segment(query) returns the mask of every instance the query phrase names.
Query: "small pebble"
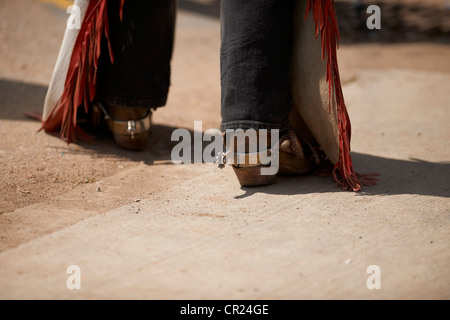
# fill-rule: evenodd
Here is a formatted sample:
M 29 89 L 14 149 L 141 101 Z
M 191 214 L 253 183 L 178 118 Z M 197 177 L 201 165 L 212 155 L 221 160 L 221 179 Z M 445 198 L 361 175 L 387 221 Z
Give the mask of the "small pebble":
M 352 261 L 352 259 L 348 259 L 345 261 L 345 265 L 346 263 L 347 265 L 351 263 Z

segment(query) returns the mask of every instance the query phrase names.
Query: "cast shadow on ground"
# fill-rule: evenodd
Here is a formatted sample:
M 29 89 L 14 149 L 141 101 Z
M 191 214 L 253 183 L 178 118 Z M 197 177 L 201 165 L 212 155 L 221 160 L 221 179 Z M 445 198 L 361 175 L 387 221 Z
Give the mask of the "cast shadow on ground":
M 363 173 L 376 172 L 380 173 L 380 180 L 376 186 L 364 188 L 358 195 L 397 195 L 404 194 L 433 196 L 450 198 L 450 162 L 429 162 L 418 159 L 402 160 L 385 158 L 373 155 L 352 153 L 353 159 L 357 172 Z M 136 152 L 120 149 L 115 145 L 111 133 L 105 130 L 96 134 L 96 141 L 92 143 L 77 142 L 83 148 L 79 149 L 70 146 L 62 147 L 54 147 L 59 151 L 67 153 L 87 153 L 93 158 L 108 158 L 123 159 L 150 165 L 168 164 L 173 165 L 171 158 L 172 149 L 179 141 L 171 141 L 171 137 L 174 130 L 179 129 L 168 125 L 154 124 L 146 151 L 142 152 Z M 335 186 L 332 177 L 320 177 L 313 175 L 306 176 L 278 177 L 277 183 L 270 186 L 251 188 L 242 188 L 246 193 L 236 198 L 244 198 L 257 193 L 278 194 L 287 195 L 334 192 L 343 192 Z M 189 134 L 193 138 L 193 131 L 188 130 Z M 215 167 L 210 167 L 214 170 L 220 170 Z
M 173 127 L 169 125 L 159 124 L 153 124 L 145 150 L 140 152 L 123 149 L 117 147 L 114 141 L 113 136 L 109 129 L 105 125 L 94 132 L 89 132 L 95 139 L 91 142 L 81 141 L 79 140 L 72 144 L 82 147 L 80 148 L 73 148 L 71 145 L 63 147 L 53 147 L 59 151 L 68 154 L 78 153 L 89 154 L 93 159 L 100 158 L 108 158 L 122 160 L 126 160 L 134 162 L 140 162 L 149 165 L 168 164 L 172 165 L 171 155 L 173 147 L 179 143 L 178 141 L 170 141 L 173 131 L 180 128 Z M 185 129 L 193 138 L 194 131 Z M 193 141 L 191 145 L 193 149 Z M 60 139 L 56 137 L 54 139 Z
M 377 186 L 364 189 L 361 195 L 383 195 L 412 194 L 445 197 L 450 198 L 450 163 L 436 163 L 413 159 L 407 160 L 390 159 L 366 154 L 352 153 L 357 172 L 377 172 L 381 174 L 380 181 Z M 176 128 L 168 125 L 156 124 L 153 128 L 148 143 L 147 152 L 135 152 L 123 150 L 116 147 L 110 133 L 105 130 L 96 135 L 96 142 L 92 143 L 79 142 L 83 149 L 77 151 L 73 148 L 69 147 L 57 149 L 68 153 L 81 152 L 90 154 L 93 158 L 100 157 L 107 157 L 130 160 L 136 162 L 142 162 L 149 165 L 154 165 L 160 163 L 171 164 L 171 150 L 178 142 L 171 142 L 171 135 Z M 23 113 L 27 111 L 41 112 L 47 88 L 48 87 L 11 81 L 0 80 L 0 100 L 2 104 L 0 108 L 0 119 L 15 120 L 27 120 Z M 245 197 L 255 193 L 288 194 L 298 194 L 324 192 L 337 192 L 341 190 L 334 187 L 332 178 L 309 175 L 296 177 L 279 177 L 277 183 L 271 186 L 256 188 L 244 188 L 245 194 L 239 197 Z M 193 137 L 193 132 L 189 131 L 190 136 Z
M 366 187 L 356 195 L 368 196 L 373 195 L 401 195 L 405 194 L 442 197 L 446 198 L 450 198 L 450 162 L 430 162 L 417 159 L 403 160 L 385 158 L 372 155 L 356 153 L 352 152 L 352 157 L 357 172 L 364 173 L 376 172 L 380 174 L 379 180 L 376 186 L 370 187 Z M 336 187 L 334 180 L 330 177 L 321 177 L 313 175 L 305 175 L 307 176 L 278 177 L 276 184 L 267 187 L 245 188 L 241 189 L 246 192 L 236 198 L 244 198 L 252 195 L 256 193 L 261 193 L 287 195 L 335 192 L 342 192 L 340 188 Z
M 359 195 L 387 195 L 410 194 L 436 196 L 450 198 L 450 163 L 435 163 L 415 159 L 405 160 L 390 159 L 366 154 L 353 153 L 353 158 L 357 171 L 362 173 L 369 172 L 380 172 L 381 180 L 376 187 L 365 188 Z M 72 153 L 78 152 L 89 153 L 93 158 L 100 157 L 110 157 L 140 162 L 150 165 L 162 163 L 171 164 L 171 150 L 178 142 L 171 142 L 171 135 L 176 128 L 168 125 L 158 124 L 153 126 L 153 131 L 149 139 L 147 151 L 143 152 L 134 152 L 118 149 L 115 145 L 110 133 L 104 131 L 99 134 L 95 143 L 80 143 L 83 149 L 76 151 L 73 147 L 57 148 L 65 152 Z M 48 87 L 11 81 L 0 80 L 0 119 L 15 120 L 27 120 L 23 113 L 27 111 L 41 112 L 47 88 Z M 331 178 L 310 175 L 297 177 L 279 177 L 278 182 L 274 185 L 261 188 L 245 188 L 245 194 L 239 197 L 241 198 L 257 193 L 286 194 L 297 194 L 341 191 L 335 187 Z M 193 136 L 193 131 L 188 131 L 191 136 Z
M 405 194 L 431 196 L 450 198 L 450 162 L 430 162 L 417 159 L 402 160 L 380 157 L 375 155 L 363 154 L 353 152 L 352 156 L 356 171 L 362 173 L 376 172 L 380 174 L 380 180 L 375 187 L 366 187 L 358 195 L 398 195 Z M 171 150 L 178 142 L 171 141 L 172 132 L 177 128 L 165 125 L 155 125 L 149 139 L 147 151 L 141 152 L 135 152 L 118 149 L 115 145 L 110 134 L 105 133 L 99 137 L 97 142 L 93 144 L 81 143 L 84 148 L 92 151 L 92 157 L 114 157 L 123 158 L 137 162 L 142 162 L 148 165 L 168 164 L 173 165 L 171 158 Z M 334 181 L 331 177 L 320 177 L 313 174 L 304 176 L 281 176 L 277 178 L 278 182 L 270 186 L 250 188 L 241 188 L 246 193 L 236 198 L 243 198 L 256 193 L 278 194 L 287 195 L 334 192 L 342 192 L 340 188 L 336 187 Z M 211 170 L 220 170 L 215 166 L 211 166 Z M 205 141 L 203 148 L 210 143 Z M 193 131 L 188 132 L 193 136 Z M 228 171 L 233 174 L 231 170 Z
M 31 120 L 24 116 L 24 112 L 34 112 L 41 113 L 43 106 L 46 93 L 48 88 L 45 86 L 14 81 L 8 80 L 0 79 L 0 119 L 11 120 L 24 120 L 22 121 Z

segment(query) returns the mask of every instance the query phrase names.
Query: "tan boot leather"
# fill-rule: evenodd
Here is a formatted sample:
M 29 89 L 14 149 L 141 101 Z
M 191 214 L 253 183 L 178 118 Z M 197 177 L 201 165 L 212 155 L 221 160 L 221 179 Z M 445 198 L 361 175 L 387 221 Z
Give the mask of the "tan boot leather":
M 137 151 L 142 151 L 146 148 L 151 125 L 151 120 L 152 114 L 150 108 L 133 108 L 101 105 L 106 115 L 105 117 L 113 134 L 117 146 L 121 148 Z

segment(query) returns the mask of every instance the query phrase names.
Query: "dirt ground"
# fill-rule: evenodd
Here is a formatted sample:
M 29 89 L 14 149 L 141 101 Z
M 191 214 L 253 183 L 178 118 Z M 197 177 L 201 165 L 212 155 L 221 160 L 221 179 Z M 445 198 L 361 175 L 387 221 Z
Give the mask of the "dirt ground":
M 209 165 L 174 166 L 170 160 L 171 134 L 175 128 L 193 129 L 194 120 L 203 120 L 203 129 L 216 128 L 220 125 L 220 75 L 219 68 L 220 22 L 213 14 L 201 14 L 191 11 L 187 0 L 179 12 L 173 69 L 173 79 L 168 105 L 154 114 L 154 126 L 147 151 L 140 153 L 118 150 L 108 132 L 99 135 L 95 143 L 67 144 L 54 137 L 38 131 L 41 124 L 23 117 L 24 110 L 40 112 L 61 41 L 67 14 L 54 3 L 26 0 L 0 1 L 0 195 L 0 298 L 53 297 L 59 289 L 52 292 L 53 279 L 46 284 L 34 276 L 49 273 L 37 255 L 46 256 L 45 249 L 51 243 L 74 245 L 77 236 L 101 243 L 109 241 L 117 225 L 136 227 L 135 232 L 149 232 L 137 221 L 127 222 L 120 210 L 155 213 L 151 232 L 167 246 L 166 252 L 197 252 L 183 241 L 191 240 L 206 252 L 199 260 L 211 268 L 198 267 L 197 273 L 204 272 L 209 280 L 214 279 L 213 270 L 224 271 L 224 281 L 195 289 L 196 273 L 176 260 L 162 263 L 147 287 L 140 287 L 137 279 L 122 283 L 119 277 L 109 286 L 94 281 L 86 292 L 77 297 L 67 293 L 61 297 L 113 298 L 132 297 L 167 298 L 204 297 L 231 298 L 347 298 L 450 298 L 449 254 L 450 134 L 448 123 L 450 100 L 446 95 L 450 78 L 450 46 L 441 41 L 395 42 L 383 44 L 368 42 L 344 43 L 339 49 L 339 60 L 348 106 L 354 129 L 353 148 L 356 165 L 364 171 L 372 171 L 371 164 L 382 173 L 380 184 L 367 194 L 357 196 L 345 194 L 341 199 L 331 180 L 308 177 L 300 188 L 296 180 L 281 178 L 281 186 L 264 191 L 241 190 L 231 170 L 220 171 Z M 403 260 L 388 268 L 386 279 L 399 287 L 378 296 L 354 289 L 352 280 L 338 290 L 321 287 L 314 277 L 304 278 L 317 265 L 327 264 L 326 252 L 331 259 L 346 244 L 353 249 L 338 258 L 349 264 L 363 251 L 353 241 L 367 241 L 367 246 L 376 245 L 379 238 L 365 234 L 375 232 L 384 233 L 392 246 L 378 247 L 378 255 L 395 261 L 397 243 Z M 216 230 L 223 241 L 228 241 L 218 221 L 254 243 L 230 240 L 228 246 L 239 245 L 258 262 L 257 244 L 280 250 L 275 263 L 285 274 L 263 268 L 255 272 L 262 278 L 265 271 L 270 281 L 264 285 L 253 284 L 253 293 L 241 289 L 232 279 L 243 279 L 252 261 L 242 260 L 215 262 L 215 253 L 202 246 L 209 229 Z M 286 237 L 294 232 L 288 222 L 297 221 L 299 207 L 306 212 L 301 218 L 306 224 L 327 231 L 334 222 L 333 232 L 323 236 L 331 247 L 320 245 L 320 230 L 312 231 L 302 246 L 317 245 L 321 254 L 307 259 L 308 263 L 301 275 L 303 287 L 311 289 L 300 292 L 287 284 L 296 277 L 290 270 L 289 254 L 298 249 Z M 379 203 L 387 215 L 364 219 L 367 225 L 351 226 L 353 216 L 363 215 L 365 210 L 375 210 Z M 326 197 L 341 210 L 349 210 L 341 218 L 325 216 Z M 157 280 L 157 275 L 172 271 L 176 269 L 170 284 Z M 234 197 L 222 196 L 216 182 L 219 178 Z M 146 264 L 136 258 L 139 251 L 132 251 L 136 254 L 132 260 L 143 267 L 135 272 L 143 277 Z M 286 220 L 278 221 L 273 217 L 279 208 L 285 208 Z M 284 236 L 278 239 L 272 236 L 270 245 L 263 237 L 269 230 Z M 260 220 L 264 227 L 238 229 L 237 223 L 253 225 Z M 41 294 L 26 289 L 25 282 L 31 279 Z M 351 230 L 356 240 L 339 235 L 339 230 Z M 412 271 L 402 276 L 392 270 L 408 269 L 412 264 Z M 82 259 L 88 266 L 90 255 L 80 249 Z M 141 248 L 135 233 L 131 238 L 123 237 Z M 174 283 L 186 279 L 186 273 L 191 275 L 185 285 L 178 287 Z M 174 231 L 187 232 L 186 239 L 178 238 Z M 227 251 L 216 239 L 211 246 Z M 189 232 L 181 228 L 183 222 L 193 227 Z M 115 288 L 128 288 L 121 294 L 113 294 Z M 159 211 L 163 206 L 172 214 L 165 216 Z M 19 257 L 31 252 L 33 261 Z M 193 268 L 199 264 L 188 259 L 186 264 Z M 109 270 L 100 275 L 98 279 L 108 279 Z M 153 259 L 166 261 L 162 252 Z M 285 190 L 297 190 L 301 199 Z M 268 193 L 273 202 L 265 202 L 264 193 Z M 325 272 L 324 279 L 339 279 Z M 377 109 L 380 98 L 387 105 Z M 113 270 L 123 274 L 123 265 Z M 31 271 L 37 263 L 36 275 Z M 126 253 L 117 247 L 114 252 Z M 423 209 L 431 214 L 422 216 Z M 166 234 L 173 236 L 167 243 Z M 434 269 L 435 276 L 428 275 Z

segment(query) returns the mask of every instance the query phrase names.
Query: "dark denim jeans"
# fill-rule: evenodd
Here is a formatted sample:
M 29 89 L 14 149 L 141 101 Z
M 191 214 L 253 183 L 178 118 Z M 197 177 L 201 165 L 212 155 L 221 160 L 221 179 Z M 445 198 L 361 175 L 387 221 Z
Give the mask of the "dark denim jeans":
M 171 71 L 170 64 L 173 49 L 176 14 L 176 0 L 126 0 L 123 12 L 123 21 L 119 21 L 120 0 L 108 0 L 108 14 L 110 29 L 110 40 L 115 60 L 111 63 L 106 39 L 104 39 L 99 65 L 97 83 L 97 95 L 99 99 L 109 105 L 132 107 L 157 108 L 166 104 L 170 83 L 170 75 Z
M 221 7 L 222 47 L 221 45 L 222 129 L 286 129 L 288 125 L 288 118 L 292 105 L 289 75 L 292 49 L 294 0 L 221 0 Z M 116 61 L 111 65 L 105 41 L 100 61 L 98 83 L 98 97 L 107 104 L 128 107 L 147 107 L 156 108 L 165 105 L 170 85 L 170 62 L 172 55 L 175 25 L 176 0 L 155 0 L 137 1 L 129 0 L 125 2 L 123 22 L 119 18 L 119 0 L 108 0 L 111 42 Z

